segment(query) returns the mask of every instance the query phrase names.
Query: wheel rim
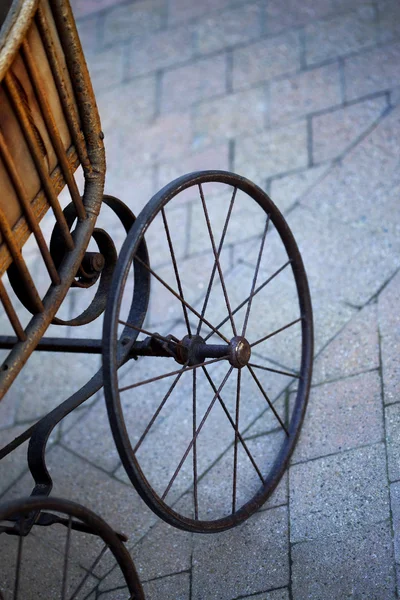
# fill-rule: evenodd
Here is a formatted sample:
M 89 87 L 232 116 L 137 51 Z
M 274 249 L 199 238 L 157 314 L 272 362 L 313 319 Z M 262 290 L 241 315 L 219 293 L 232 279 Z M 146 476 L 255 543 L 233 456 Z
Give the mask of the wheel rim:
M 39 497 L 31 497 L 5 503 L 0 508 L 0 532 L 2 563 L 2 581 L 0 589 L 5 598 L 30 600 L 39 597 L 66 600 L 77 600 L 91 597 L 100 592 L 119 587 L 120 597 L 138 600 L 144 600 L 142 588 L 130 555 L 117 535 L 104 520 L 88 509 L 78 504 L 63 499 Z M 90 557 L 83 555 L 91 543 L 95 545 Z M 114 566 L 107 556 L 106 551 L 114 557 Z M 123 597 L 123 585 L 127 591 Z M 108 583 L 113 580 L 119 584 Z
M 123 247 L 115 274 L 104 323 L 104 349 L 105 391 L 110 423 L 123 466 L 141 496 L 156 513 L 171 524 L 186 530 L 204 532 L 221 531 L 240 523 L 261 506 L 275 488 L 286 467 L 298 437 L 306 406 L 311 379 L 313 344 L 312 311 L 307 281 L 301 257 L 294 239 L 284 219 L 267 195 L 259 188 L 247 180 L 234 174 L 217 171 L 208 171 L 185 175 L 169 184 L 153 197 L 140 214 Z M 166 289 L 180 306 L 182 323 L 193 340 L 188 341 L 181 336 L 178 341 L 164 342 L 175 355 L 179 354 L 181 365 L 170 362 L 171 383 L 145 427 L 136 437 L 126 419 L 127 406 L 123 396 L 129 389 L 134 401 L 138 403 L 138 391 L 143 384 L 158 385 L 163 378 L 159 376 L 121 385 L 117 367 L 118 329 L 123 322 L 120 312 L 125 283 L 137 249 L 145 234 L 148 242 L 157 216 L 163 225 L 175 286 L 168 280 L 167 287 L 155 268 L 147 268 L 154 281 Z M 186 299 L 179 271 L 179 256 L 174 250 L 167 208 L 170 200 L 197 188 L 213 263 L 202 300 L 195 307 Z M 169 475 L 166 486 L 162 492 L 150 481 L 148 460 L 138 458 L 141 446 L 182 381 L 184 369 L 191 371 L 192 407 L 192 435 L 181 459 Z M 242 302 L 234 306 L 230 303 L 228 286 L 222 265 L 222 253 L 229 234 L 230 216 L 237 207 L 239 194 L 255 201 L 257 209 L 264 215 L 251 277 Z M 230 454 L 232 460 L 231 509 L 224 508 L 222 516 L 207 518 L 207 509 L 200 510 L 200 485 L 212 487 L 214 479 L 208 474 L 214 467 L 198 465 L 197 447 L 216 404 L 226 420 L 233 435 Z M 296 293 L 298 317 L 255 336 L 251 313 L 269 284 L 277 280 L 285 270 L 291 272 Z M 253 414 L 254 424 L 242 419 L 244 403 L 251 405 L 243 395 L 242 388 L 248 378 L 284 434 L 270 460 L 267 473 L 259 466 L 249 448 L 259 436 L 251 428 L 262 415 Z M 296 326 L 301 330 L 298 341 L 300 356 L 298 374 L 285 370 L 282 364 L 260 363 L 260 358 L 253 353 L 279 335 L 290 332 Z M 219 336 L 220 345 L 229 344 L 231 354 L 225 370 L 213 384 L 208 370 L 219 366 L 195 356 L 195 336 L 201 336 L 200 344 Z M 263 254 L 272 226 L 276 238 L 280 240 L 289 259 L 266 278 L 261 279 Z M 220 235 L 216 236 L 206 197 L 207 184 L 229 186 Z M 179 508 L 184 494 L 168 498 L 190 454 L 192 465 L 192 487 L 185 488 L 186 494 L 193 495 L 193 507 L 188 511 Z M 271 402 L 261 380 L 266 375 L 284 378 L 291 374 L 297 385 L 296 400 L 287 385 Z M 240 483 L 239 470 L 244 455 L 259 485 L 243 483 L 251 487 L 250 496 L 244 500 L 237 491 Z M 206 318 L 213 303 L 210 299 L 217 281 L 225 304 L 226 317 L 212 323 Z M 212 401 L 202 408 L 198 398 L 205 379 L 210 388 Z M 226 403 L 221 396 L 232 385 L 227 383 L 234 370 L 236 377 L 235 390 L 230 394 L 234 401 Z M 252 356 L 249 360 L 239 347 L 246 347 L 247 342 L 251 347 Z M 284 392 L 284 415 L 280 414 L 279 402 Z M 223 461 L 218 454 L 216 463 L 223 472 Z M 227 326 L 231 327 L 231 335 L 222 333 Z M 144 267 L 135 257 L 134 266 Z M 181 366 L 185 359 L 193 363 Z M 136 332 L 142 328 L 132 323 Z M 241 316 L 240 328 L 235 322 Z M 199 376 L 201 370 L 203 378 L 201 386 Z M 198 321 L 193 326 L 193 314 Z M 208 346 L 208 357 L 213 356 Z M 236 363 L 243 359 L 244 366 Z

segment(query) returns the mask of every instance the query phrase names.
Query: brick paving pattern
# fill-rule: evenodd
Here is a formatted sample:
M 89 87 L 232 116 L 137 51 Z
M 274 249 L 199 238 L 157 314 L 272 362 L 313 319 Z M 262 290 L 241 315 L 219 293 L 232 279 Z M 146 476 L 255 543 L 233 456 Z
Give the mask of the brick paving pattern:
M 400 128 L 400 6 L 396 0 L 126 0 L 71 0 L 95 90 L 105 136 L 108 166 L 105 191 L 120 197 L 137 214 L 159 188 L 185 172 L 210 168 L 234 171 L 249 178 L 266 190 L 285 216 L 301 250 L 309 280 L 315 320 L 315 362 L 313 383 L 303 430 L 286 474 L 265 507 L 238 528 L 211 536 L 186 533 L 164 523 L 148 509 L 131 486 L 114 445 L 101 391 L 62 423 L 51 437 L 48 454 L 55 495 L 82 502 L 125 533 L 148 600 L 342 600 L 346 598 L 390 600 L 400 597 L 400 207 L 399 150 Z M 100 365 L 99 357 L 34 355 L 0 405 L 1 446 L 57 404 L 84 384 Z M 183 284 L 193 293 L 187 300 L 200 307 L 213 262 L 207 231 L 190 196 L 169 212 Z M 244 204 L 233 218 L 221 261 L 232 302 L 236 307 L 251 284 L 262 232 L 253 206 Z M 25 465 L 26 445 L 0 463 L 1 500 L 28 494 L 33 483 Z M 243 413 L 244 435 L 255 456 L 268 457 L 268 445 L 274 443 L 274 424 L 252 419 L 262 412 L 254 399 Z M 167 290 L 154 283 L 146 324 L 165 334 L 181 326 Z M 156 485 L 186 444 L 179 430 L 168 447 L 154 448 L 143 459 Z M 229 461 L 222 458 L 214 473 L 205 448 L 201 494 L 205 497 L 214 486 L 223 493 Z M 114 571 L 107 577 L 95 572 L 99 592 L 86 597 L 116 600 L 121 583 Z M 160 242 L 156 231 L 148 240 L 152 265 L 165 274 L 168 247 Z M 191 419 L 190 409 L 184 403 L 185 386 L 172 402 L 170 422 Z M 274 361 L 283 366 L 287 357 L 296 358 L 296 347 L 283 336 L 274 349 Z M 278 310 L 290 320 L 290 282 L 283 277 Z M 272 377 L 269 383 L 280 407 L 290 406 L 291 394 L 282 395 L 282 380 Z M 70 292 L 62 310 L 71 316 L 87 303 L 78 294 Z M 273 329 L 277 315 L 255 301 L 256 318 Z M 209 442 L 224 451 L 228 446 L 216 422 L 211 421 Z M 210 210 L 212 223 L 224 223 L 227 207 L 217 197 Z M 138 387 L 137 401 L 143 404 L 143 424 L 149 420 L 152 403 Z M 67 335 L 101 336 L 101 323 L 96 323 Z M 177 479 L 177 499 L 187 511 L 184 489 Z M 169 387 L 161 381 L 151 388 L 160 396 Z M 120 246 L 124 236 L 117 224 L 112 232 Z M 208 313 L 218 321 L 218 306 L 212 302 Z M 195 257 L 204 253 L 203 270 L 199 272 Z M 97 550 L 86 547 L 85 561 Z M 137 372 L 152 377 L 151 368 L 141 371 Z M 49 328 L 56 334 L 66 333 L 59 328 Z M 263 262 L 261 272 L 271 273 Z

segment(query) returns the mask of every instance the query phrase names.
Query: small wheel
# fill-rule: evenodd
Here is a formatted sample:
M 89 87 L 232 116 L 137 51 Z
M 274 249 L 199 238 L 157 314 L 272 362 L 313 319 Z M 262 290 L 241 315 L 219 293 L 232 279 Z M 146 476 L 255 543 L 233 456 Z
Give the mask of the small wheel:
M 121 534 L 116 534 L 106 522 L 94 513 L 80 505 L 63 499 L 40 497 L 31 497 L 9 502 L 0 506 L 0 598 L 6 600 L 31 600 L 44 599 L 79 600 L 97 598 L 99 593 L 111 592 L 114 599 L 144 600 L 143 591 L 132 560 L 121 540 Z
M 124 467 L 131 481 L 147 504 L 164 520 L 181 529 L 198 532 L 216 532 L 238 525 L 259 508 L 275 489 L 285 470 L 298 438 L 307 403 L 311 379 L 313 354 L 313 328 L 311 300 L 304 266 L 294 238 L 282 215 L 265 192 L 246 179 L 220 170 L 187 174 L 172 182 L 155 195 L 140 213 L 124 244 L 119 257 L 105 314 L 103 334 L 103 362 L 107 408 L 114 438 Z M 131 320 L 128 313 L 132 295 L 129 271 L 145 268 L 152 278 L 152 292 L 147 316 L 143 326 Z M 131 348 L 131 355 L 140 359 L 118 368 L 118 353 L 128 330 L 139 336 Z M 145 237 L 153 265 L 144 265 L 137 253 Z

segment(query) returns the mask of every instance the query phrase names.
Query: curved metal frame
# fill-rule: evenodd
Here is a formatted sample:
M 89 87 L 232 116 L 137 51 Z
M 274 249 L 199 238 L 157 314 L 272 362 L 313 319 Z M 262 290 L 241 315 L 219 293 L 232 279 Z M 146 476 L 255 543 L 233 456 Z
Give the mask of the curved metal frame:
M 143 590 L 132 559 L 128 551 L 118 536 L 106 522 L 92 511 L 81 505 L 71 501 L 54 497 L 50 498 L 38 497 L 31 497 L 10 501 L 0 506 L 0 521 L 5 521 L 10 520 L 18 515 L 24 515 L 35 514 L 40 516 L 41 511 L 57 511 L 79 520 L 84 526 L 84 531 L 92 533 L 100 537 L 109 548 L 116 560 L 123 574 L 129 590 L 131 600 L 144 600 Z M 13 534 L 18 536 L 18 522 L 16 522 L 13 528 Z M 28 534 L 24 530 L 24 535 Z

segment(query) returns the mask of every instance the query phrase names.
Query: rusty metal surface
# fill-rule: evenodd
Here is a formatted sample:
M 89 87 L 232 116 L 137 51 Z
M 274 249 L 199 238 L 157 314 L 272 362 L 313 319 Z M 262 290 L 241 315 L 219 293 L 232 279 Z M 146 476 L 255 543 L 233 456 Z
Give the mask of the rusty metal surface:
M 0 249 L 5 248 L 13 260 L 10 277 L 17 294 L 26 298 L 33 316 L 25 331 L 26 340 L 17 342 L 2 366 L 0 373 L 0 398 L 3 396 L 54 318 L 80 267 L 92 234 L 102 201 L 105 173 L 105 159 L 103 137 L 92 87 L 69 3 L 64 0 L 52 0 L 49 5 L 44 0 L 38 9 L 38 2 L 14 2 L 2 30 L 0 42 L 0 78 L 23 133 L 41 183 L 41 209 L 36 211 L 36 198 L 26 197 L 19 173 L 25 166 L 8 161 L 8 168 L 21 208 L 22 216 L 14 227 L 10 226 L 5 215 L 0 214 L 2 239 Z M 85 183 L 83 199 L 79 195 L 73 173 L 77 165 L 75 160 L 71 163 L 71 148 L 65 148 L 58 129 L 59 123 L 55 122 L 48 97 L 36 64 L 37 59 L 28 40 L 30 28 L 37 27 L 43 38 L 43 46 L 54 80 L 52 89 L 56 90 L 69 132 L 84 171 Z M 53 284 L 41 299 L 20 252 L 21 245 L 27 238 L 31 228 L 40 242 L 42 255 L 52 275 Z M 13 73 L 13 66 L 17 56 L 24 66 L 44 124 L 59 166 L 48 173 L 43 161 L 43 143 L 27 102 L 20 81 Z M 61 230 L 65 249 L 62 259 L 57 265 L 58 272 L 54 272 L 53 258 L 41 236 L 38 223 L 51 204 L 58 226 Z M 68 185 L 77 216 L 73 237 L 57 197 L 64 184 Z M 96 317 L 104 308 L 105 283 L 102 287 L 101 307 L 96 308 Z M 2 157 L 10 158 L 6 141 L 2 146 Z M 13 315 L 13 324 L 18 330 L 19 338 L 23 337 Z M 62 62 L 59 53 L 60 43 L 63 51 Z M 23 235 L 17 235 L 22 229 L 27 232 Z M 104 235 L 99 233 L 97 237 L 104 240 Z M 34 226 L 27 229 L 26 222 Z

